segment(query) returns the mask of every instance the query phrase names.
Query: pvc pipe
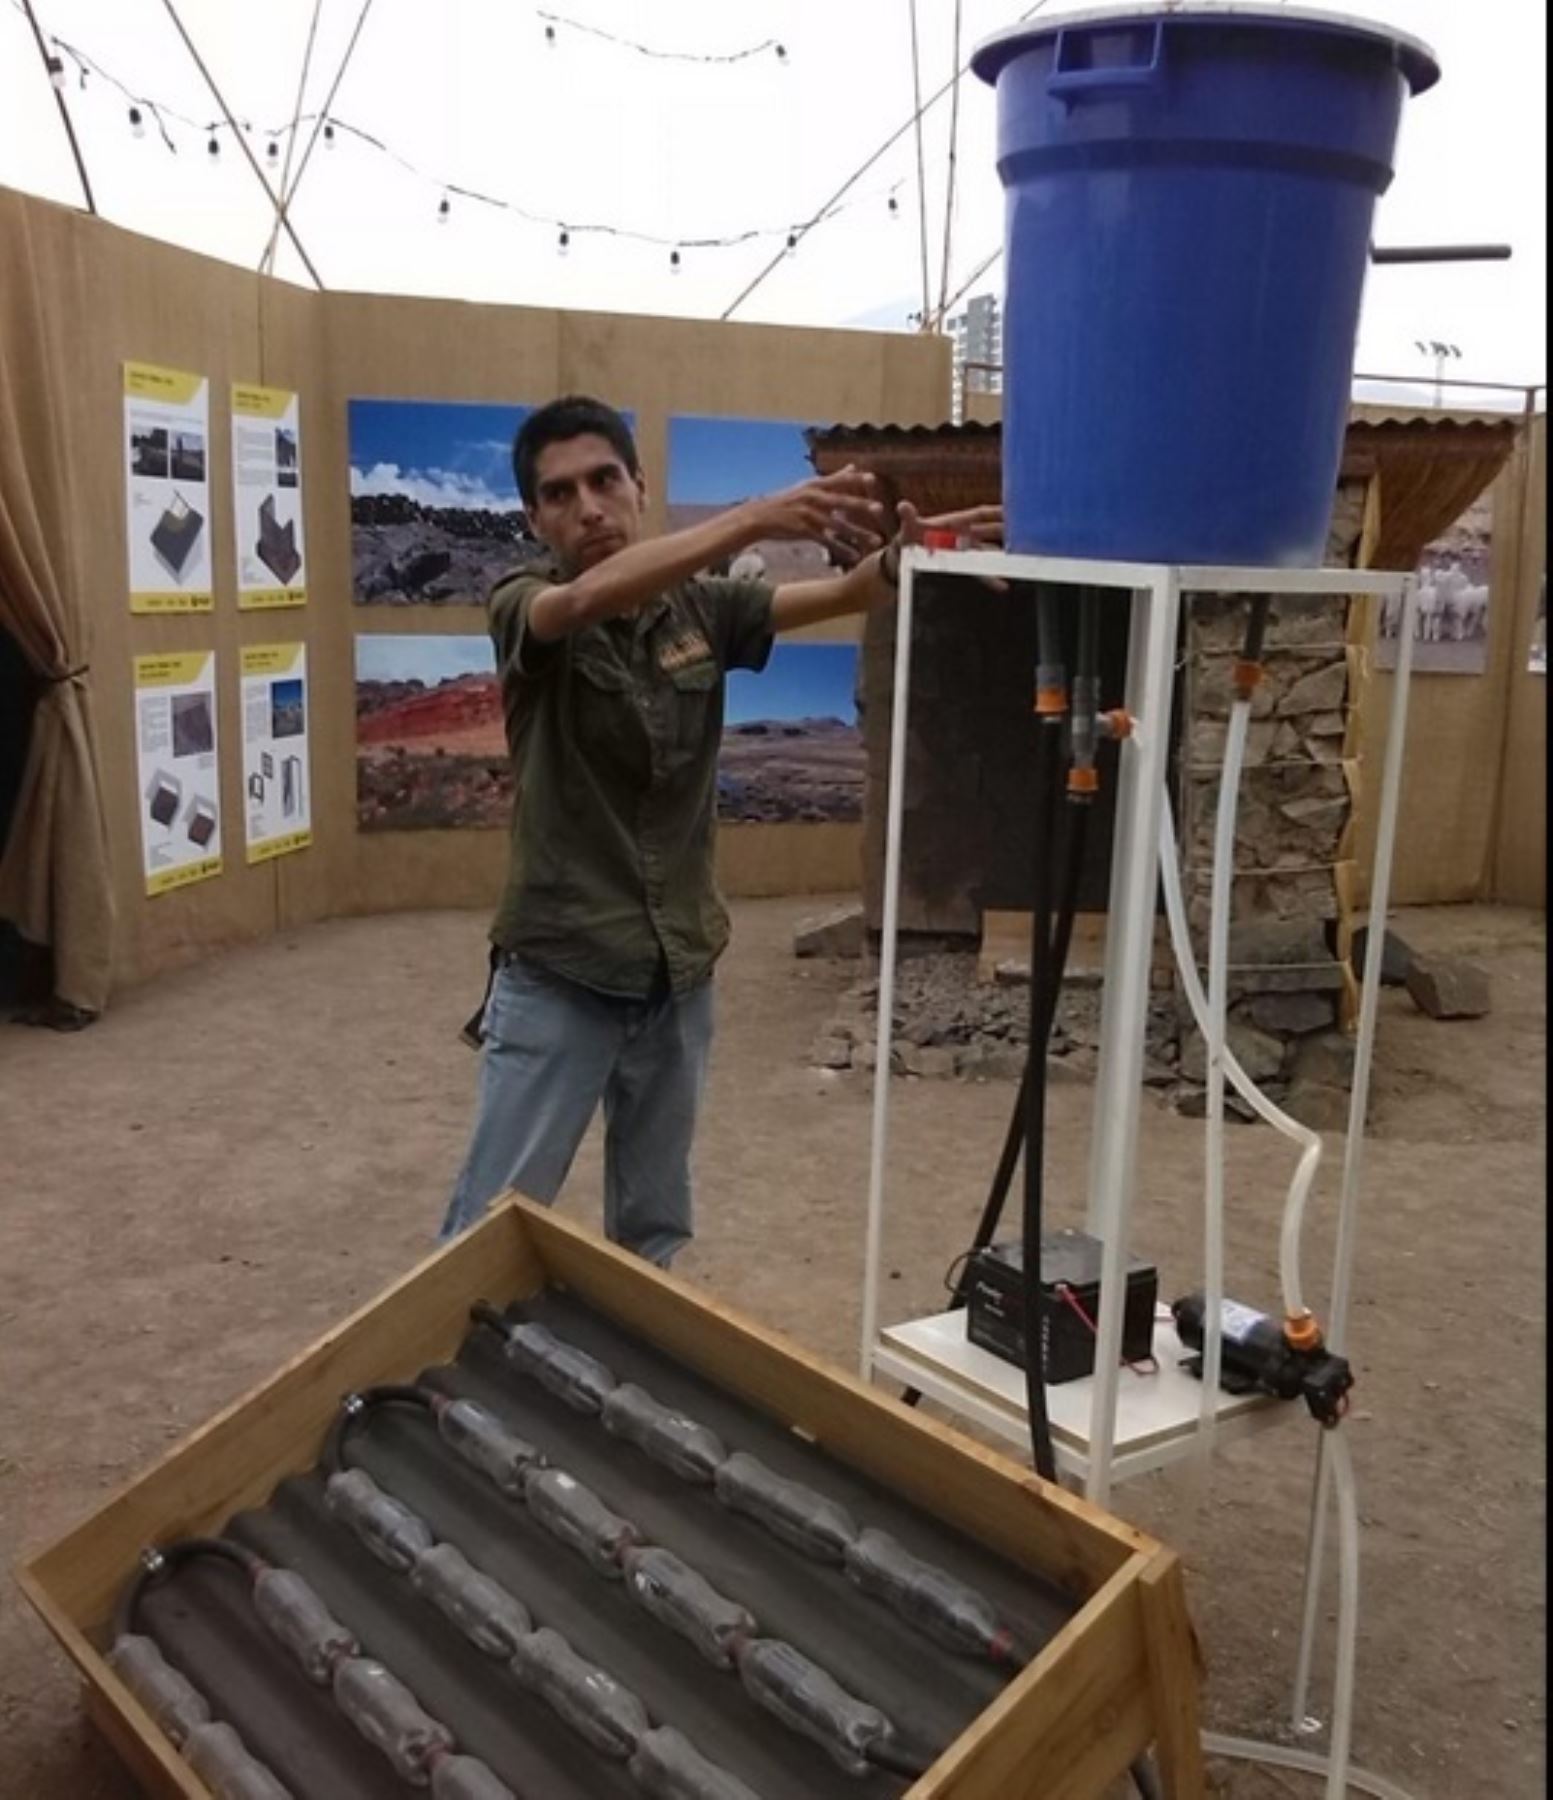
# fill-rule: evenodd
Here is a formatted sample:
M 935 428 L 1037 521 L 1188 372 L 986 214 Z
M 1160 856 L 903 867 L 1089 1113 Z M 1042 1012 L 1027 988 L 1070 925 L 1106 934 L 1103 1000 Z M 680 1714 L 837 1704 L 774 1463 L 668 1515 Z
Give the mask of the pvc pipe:
M 882 1222 L 898 930 L 914 578 L 917 553 L 909 547 L 902 552 L 896 618 L 896 641 L 894 666 L 878 1010 L 877 1048 L 874 1075 L 872 1133 L 859 1370 L 864 1381 L 870 1380 L 878 1321 Z
M 1224 1095 L 1228 997 L 1228 946 L 1232 905 L 1236 814 L 1250 715 L 1249 697 L 1236 699 L 1231 708 L 1216 809 L 1211 896 L 1208 972 L 1206 1151 L 1204 1198 L 1205 1267 L 1201 1405 L 1197 1441 L 1200 1473 L 1205 1471 L 1215 1437 L 1222 1357 L 1222 1310 L 1224 1279 Z
M 1334 1352 L 1344 1355 L 1366 1119 L 1380 994 L 1384 942 L 1399 805 L 1417 609 L 1417 580 L 1411 577 L 1403 588 L 1391 706 L 1382 776 L 1380 805 L 1367 924 L 1367 945 L 1341 1193 L 1327 1338 Z M 1291 1712 L 1296 1726 L 1306 1717 L 1325 1543 L 1325 1485 L 1318 1472 L 1309 1541 L 1301 1632 Z
M 1286 1312 L 1302 1312 L 1299 1248 L 1305 1206 L 1323 1157 L 1322 1137 L 1282 1110 L 1261 1091 L 1226 1044 L 1224 1054 L 1224 1075 L 1235 1090 L 1264 1121 L 1300 1147 L 1301 1153 L 1286 1199 L 1280 1246 L 1280 1270 Z M 1180 879 L 1178 848 L 1173 819 L 1167 800 L 1160 827 L 1161 878 L 1172 947 L 1181 981 L 1195 1024 L 1206 1040 L 1208 1033 L 1208 1000 L 1199 976 L 1189 934 Z

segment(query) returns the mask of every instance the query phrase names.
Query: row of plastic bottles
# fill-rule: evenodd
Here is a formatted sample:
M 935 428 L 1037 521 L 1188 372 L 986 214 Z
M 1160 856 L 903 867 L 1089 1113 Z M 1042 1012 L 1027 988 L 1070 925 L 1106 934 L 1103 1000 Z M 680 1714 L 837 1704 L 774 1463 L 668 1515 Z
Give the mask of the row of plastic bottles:
M 155 1640 L 140 1633 L 123 1633 L 109 1649 L 108 1664 L 219 1800 L 293 1800 L 288 1789 L 247 1749 L 238 1732 L 227 1723 L 213 1721 L 208 1702 L 178 1669 L 167 1662 Z
M 742 1783 L 704 1758 L 679 1732 L 653 1726 L 639 1697 L 603 1669 L 579 1655 L 559 1632 L 534 1625 L 522 1600 L 471 1564 L 455 1544 L 436 1541 L 426 1521 L 380 1487 L 365 1470 L 353 1469 L 331 1476 L 325 1499 L 332 1513 L 434 1605 L 483 1653 L 506 1662 L 517 1683 L 536 1695 L 600 1754 L 626 1763 L 652 1800 L 756 1800 Z M 531 1461 L 523 1473 L 522 1496 L 558 1538 L 573 1545 L 602 1574 L 627 1580 L 646 1608 L 713 1648 L 753 1629 L 753 1622 L 670 1553 L 639 1544 L 633 1527 L 562 1471 Z M 397 1697 L 376 1677 L 368 1689 L 335 1694 L 347 1710 L 377 1701 L 376 1711 L 360 1715 L 359 1727 L 383 1747 L 391 1740 L 401 1774 L 414 1767 L 430 1771 L 434 1797 L 447 1748 L 426 1736 L 427 1721 L 407 1692 Z M 316 1616 L 310 1616 L 304 1667 L 329 1655 L 332 1640 Z M 471 1788 L 469 1800 L 485 1800 Z
M 715 1433 L 631 1383 L 619 1383 L 605 1365 L 538 1324 L 521 1323 L 507 1327 L 507 1359 L 580 1411 L 598 1413 L 605 1428 L 689 1481 L 709 1482 L 726 1507 L 755 1519 L 774 1536 L 814 1560 L 842 1566 L 856 1586 L 947 1649 L 1004 1663 L 1021 1663 L 1024 1652 L 989 1598 L 947 1571 L 914 1555 L 883 1530 L 861 1528 L 846 1508 L 803 1483 L 781 1476 L 746 1451 L 729 1454 Z M 613 1573 L 627 1539 L 622 1535 L 606 1546 L 601 1540 L 605 1520 L 585 1523 L 580 1504 L 573 1524 L 562 1507 L 553 1526 L 605 1573 Z

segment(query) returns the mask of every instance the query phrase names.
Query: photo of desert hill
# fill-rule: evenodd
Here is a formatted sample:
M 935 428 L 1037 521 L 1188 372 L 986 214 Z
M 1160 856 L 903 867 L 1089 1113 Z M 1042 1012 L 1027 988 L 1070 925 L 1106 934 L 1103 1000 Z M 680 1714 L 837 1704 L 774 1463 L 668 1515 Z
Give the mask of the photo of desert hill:
M 498 682 L 486 640 L 475 638 L 377 637 L 357 640 L 357 819 L 362 830 L 505 827 L 510 817 L 512 791 Z

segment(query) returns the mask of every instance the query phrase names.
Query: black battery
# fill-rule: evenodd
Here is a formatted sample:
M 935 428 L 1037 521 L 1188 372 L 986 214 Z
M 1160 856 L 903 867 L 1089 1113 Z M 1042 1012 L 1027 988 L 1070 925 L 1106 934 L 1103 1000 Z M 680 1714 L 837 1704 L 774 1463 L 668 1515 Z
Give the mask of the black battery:
M 1043 1340 L 1046 1381 L 1051 1386 L 1093 1374 L 1100 1301 L 1103 1244 L 1091 1235 L 1074 1229 L 1047 1233 L 1042 1238 Z M 970 1254 L 966 1272 L 968 1341 L 1021 1368 L 1026 1366 L 1023 1315 L 1024 1263 L 1020 1241 L 991 1245 Z M 1122 1341 L 1122 1359 L 1131 1362 L 1150 1359 L 1158 1288 L 1157 1268 L 1131 1256 L 1127 1265 Z

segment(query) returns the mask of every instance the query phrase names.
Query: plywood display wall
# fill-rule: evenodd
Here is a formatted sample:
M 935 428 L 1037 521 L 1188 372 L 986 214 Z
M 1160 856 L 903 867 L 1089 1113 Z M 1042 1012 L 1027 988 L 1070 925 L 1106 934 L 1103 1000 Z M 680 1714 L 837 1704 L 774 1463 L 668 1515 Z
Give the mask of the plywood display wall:
M 1489 900 L 1539 907 L 1546 905 L 1546 676 L 1528 668 L 1546 556 L 1546 415 L 1532 421 L 1491 491 L 1493 525 L 1491 588 L 1486 663 L 1482 674 L 1416 673 L 1412 676 L 1392 886 L 1392 904 L 1405 906 Z M 1356 809 L 1357 904 L 1364 905 L 1378 822 L 1380 777 L 1395 685 L 1392 674 L 1372 668 L 1362 692 L 1359 755 L 1364 774 Z
M 0 269 L 28 268 L 72 352 L 58 424 L 75 481 L 81 570 L 92 612 L 91 660 L 119 916 L 117 985 L 128 985 L 216 949 L 334 915 L 414 908 L 493 907 L 505 868 L 504 830 L 358 833 L 355 818 L 354 638 L 357 632 L 483 634 L 480 607 L 353 607 L 346 401 L 367 396 L 537 404 L 565 391 L 591 392 L 634 414 L 649 485 L 649 525 L 663 527 L 667 422 L 676 413 L 843 422 L 941 423 L 949 411 L 948 343 L 919 337 L 561 312 L 392 297 L 314 294 L 140 237 L 27 196 L 0 189 Z M 209 379 L 214 613 L 132 618 L 126 591 L 122 365 L 129 360 L 196 372 Z M 145 895 L 137 810 L 132 657 L 212 647 L 217 655 L 226 851 L 222 875 L 153 898 Z M 237 381 L 295 390 L 299 394 L 309 599 L 303 609 L 240 613 L 234 589 L 230 388 Z M 243 858 L 238 669 L 241 646 L 287 639 L 305 641 L 310 681 L 313 845 L 252 867 Z M 725 890 L 735 894 L 833 891 L 858 885 L 860 826 L 760 824 L 722 828 L 718 863 Z

